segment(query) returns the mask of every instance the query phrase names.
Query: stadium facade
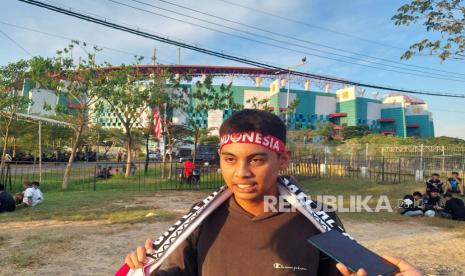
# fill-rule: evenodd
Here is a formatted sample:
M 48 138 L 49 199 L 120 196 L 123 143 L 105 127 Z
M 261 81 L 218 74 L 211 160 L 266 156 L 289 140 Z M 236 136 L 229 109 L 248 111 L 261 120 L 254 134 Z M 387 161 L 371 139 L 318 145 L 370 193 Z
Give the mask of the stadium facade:
M 432 113 L 428 109 L 428 105 L 420 99 L 393 92 L 381 99 L 364 97 L 364 91 L 353 87 L 346 87 L 331 93 L 329 87 L 325 85 L 325 91 L 315 91 L 311 89 L 309 83 L 305 82 L 304 89 L 289 89 L 289 98 L 285 80 L 275 80 L 267 87 L 261 85 L 261 80 L 256 79 L 256 86 L 247 86 L 233 85 L 231 89 L 235 103 L 242 105 L 246 108 L 253 108 L 253 101 L 267 100 L 268 107 L 276 114 L 285 120 L 285 112 L 287 104 L 299 100 L 295 111 L 287 115 L 287 124 L 290 129 L 315 128 L 320 122 L 327 122 L 332 123 L 336 134 L 346 127 L 366 125 L 374 133 L 404 137 L 412 137 L 429 138 L 434 137 L 434 126 Z M 54 115 L 53 109 L 58 105 L 63 105 L 71 110 L 76 107 L 76 103 L 66 102 L 65 97 L 50 90 L 34 88 L 31 82 L 26 81 L 24 85 L 23 94 L 33 100 L 26 112 L 30 114 Z M 224 120 L 235 111 L 230 109 L 223 110 L 209 110 L 195 115 L 196 123 L 203 128 L 218 128 Z M 114 112 L 108 109 L 92 120 L 92 124 L 98 124 L 104 128 L 123 128 L 118 118 Z M 171 112 L 174 123 L 182 123 L 186 121 L 179 112 Z M 140 120 L 139 125 L 146 125 L 151 115 L 149 110 Z M 196 89 L 195 84 L 184 84 L 183 88 L 192 91 Z M 219 85 L 213 87 L 219 90 Z

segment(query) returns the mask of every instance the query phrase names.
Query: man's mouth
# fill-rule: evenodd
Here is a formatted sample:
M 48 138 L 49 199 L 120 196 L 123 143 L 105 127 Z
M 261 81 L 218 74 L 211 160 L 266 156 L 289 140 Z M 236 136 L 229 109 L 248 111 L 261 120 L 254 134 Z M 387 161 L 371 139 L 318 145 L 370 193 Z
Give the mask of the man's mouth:
M 243 183 L 239 184 L 234 184 L 234 185 L 239 192 L 248 193 L 254 192 L 256 189 L 256 183 Z

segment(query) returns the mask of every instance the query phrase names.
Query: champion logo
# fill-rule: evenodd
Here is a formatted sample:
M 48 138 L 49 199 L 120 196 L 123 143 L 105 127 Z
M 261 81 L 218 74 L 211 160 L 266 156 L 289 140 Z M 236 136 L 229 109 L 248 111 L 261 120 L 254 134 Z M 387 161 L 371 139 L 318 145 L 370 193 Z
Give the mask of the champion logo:
M 303 267 L 297 266 L 288 266 L 278 263 L 274 263 L 273 266 L 276 269 L 287 269 L 295 271 L 305 271 L 309 269 Z
M 285 153 L 285 145 L 283 141 L 276 137 L 271 135 L 264 135 L 259 132 L 246 132 L 244 133 L 235 133 L 223 135 L 220 140 L 220 147 L 224 147 L 222 146 L 233 143 L 247 143 L 260 145 L 270 149 L 279 153 Z

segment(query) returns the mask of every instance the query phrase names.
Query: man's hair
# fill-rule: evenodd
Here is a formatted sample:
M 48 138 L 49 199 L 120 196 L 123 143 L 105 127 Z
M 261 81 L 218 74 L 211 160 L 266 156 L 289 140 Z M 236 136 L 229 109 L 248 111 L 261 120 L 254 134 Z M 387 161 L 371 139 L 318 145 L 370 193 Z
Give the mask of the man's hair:
M 418 191 L 415 191 L 413 194 L 413 196 L 418 196 L 422 197 L 422 193 Z
M 38 181 L 34 181 L 33 180 L 32 185 L 34 185 L 38 187 L 40 186 L 40 183 Z
M 436 176 L 439 177 L 441 176 L 437 173 L 433 173 L 432 176 Z
M 0 184 L 0 191 L 6 190 L 5 189 L 5 185 L 1 183 Z
M 283 121 L 277 116 L 267 111 L 260 110 L 254 109 L 245 109 L 235 113 L 223 122 L 219 130 L 220 137 L 227 134 L 240 133 L 251 131 L 256 131 L 261 133 L 264 135 L 272 135 L 278 138 L 286 144 L 286 127 Z
M 460 174 L 457 172 L 452 172 L 452 175 L 454 175 L 454 174 L 458 176 Z

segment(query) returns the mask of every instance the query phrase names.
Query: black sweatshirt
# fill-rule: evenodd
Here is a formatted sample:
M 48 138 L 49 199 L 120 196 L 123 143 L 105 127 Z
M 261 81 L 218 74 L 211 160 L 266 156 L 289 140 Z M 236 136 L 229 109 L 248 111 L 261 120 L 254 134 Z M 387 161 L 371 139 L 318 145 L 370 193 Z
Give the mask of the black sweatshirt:
M 308 219 L 298 212 L 276 213 L 264 213 L 256 217 L 248 213 L 239 206 L 233 196 L 209 216 L 168 258 L 157 271 L 152 274 L 160 276 L 173 275 L 225 276 L 230 275 L 250 276 L 263 275 L 341 275 L 336 267 L 336 263 L 307 242 L 308 238 L 320 232 Z M 342 226 L 339 220 L 333 212 L 328 214 Z

